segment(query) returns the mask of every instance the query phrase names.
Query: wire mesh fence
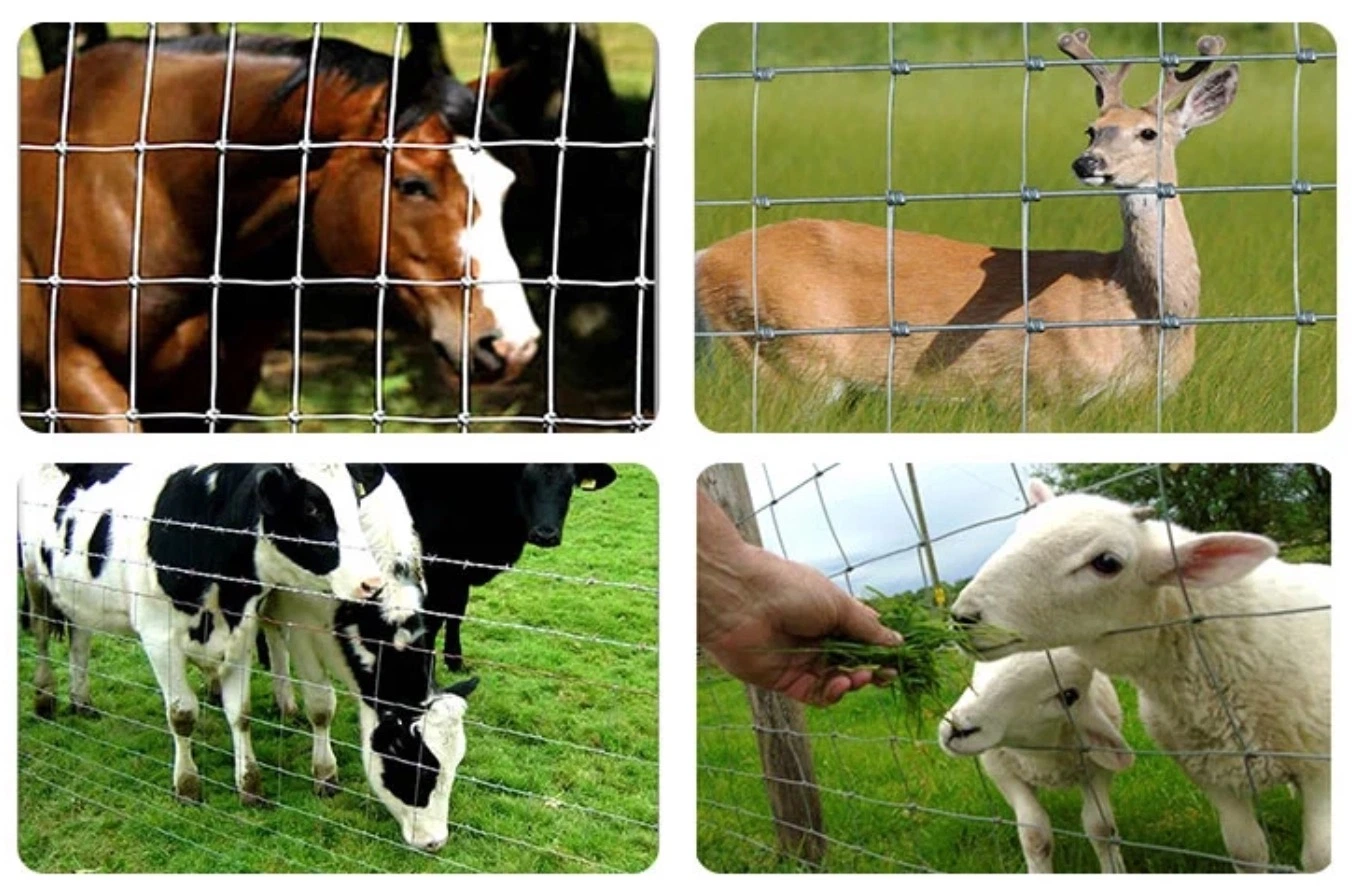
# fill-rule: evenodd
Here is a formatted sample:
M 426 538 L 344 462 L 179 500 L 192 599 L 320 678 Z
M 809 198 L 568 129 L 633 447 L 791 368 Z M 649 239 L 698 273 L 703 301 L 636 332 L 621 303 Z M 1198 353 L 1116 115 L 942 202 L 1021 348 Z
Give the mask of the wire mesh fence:
M 946 754 L 938 734 L 946 712 L 971 685 L 972 665 L 953 651 L 931 696 L 904 699 L 897 691 L 865 690 L 828 709 L 809 709 L 798 728 L 749 716 L 742 685 L 708 662 L 698 669 L 698 844 L 701 862 L 714 871 L 1013 872 L 1026 869 L 1021 840 L 1035 825 L 1022 809 L 1014 811 L 976 755 L 962 759 Z M 1169 749 L 1154 743 L 1137 708 L 1137 686 L 1124 679 L 1114 680 L 1126 716 L 1122 731 L 1137 760 L 1107 787 L 1092 783 L 1088 754 L 1110 750 L 1076 725 L 1075 707 L 1062 706 L 1073 736 L 1071 746 L 1003 744 L 1017 751 L 1069 751 L 1070 765 L 1085 767 L 1079 791 L 1038 791 L 1051 820 L 1045 836 L 1055 844 L 1055 870 L 1157 872 L 1245 870 L 1299 871 L 1303 812 L 1294 792 L 1272 791 L 1269 767 L 1290 762 L 1328 768 L 1329 753 L 1256 743 L 1252 711 L 1235 708 L 1233 675 L 1215 663 L 1227 651 L 1208 638 L 1207 625 L 1236 619 L 1327 619 L 1329 606 L 1272 606 L 1268 611 L 1229 611 L 1225 603 L 1179 580 L 1183 615 L 1125 626 L 1114 634 L 1168 633 L 1197 650 L 1195 684 L 1216 699 L 1225 720 L 1216 746 Z M 844 589 L 888 612 L 887 602 L 909 596 L 949 606 L 985 560 L 1013 532 L 1015 522 L 1032 507 L 1024 488 L 1031 475 L 1047 476 L 1065 492 L 1080 491 L 1150 500 L 1165 523 L 1172 553 L 1179 504 L 1231 466 L 1100 465 L 1091 471 L 1053 465 L 746 465 L 751 505 L 733 519 L 758 523 L 767 549 L 819 568 Z M 1196 760 L 1244 761 L 1240 802 L 1258 809 L 1258 828 L 1273 850 L 1267 862 L 1237 858 L 1225 848 L 1209 798 L 1180 768 Z M 1293 515 L 1281 556 L 1293 562 L 1329 562 L 1327 493 L 1284 500 Z M 1322 486 L 1328 475 L 1313 466 L 1257 466 L 1236 468 L 1229 482 L 1243 484 L 1263 469 Z M 815 814 L 775 814 L 790 790 L 821 805 Z M 1046 659 L 1058 692 L 1071 680 L 1049 653 Z M 1089 828 L 1106 810 L 1117 826 L 1109 835 Z M 1109 844 L 1121 854 L 1107 863 L 1096 852 Z M 1304 831 L 1320 829 L 1306 813 Z M 1272 524 L 1253 527 L 1281 537 Z M 1258 488 L 1239 485 L 1250 499 Z
M 296 63 L 303 108 L 296 133 L 259 132 L 252 56 L 278 50 L 251 39 L 279 28 L 231 23 L 220 37 L 162 40 L 151 22 L 141 36 L 139 100 L 132 133 L 90 118 L 88 104 L 104 84 L 81 81 L 76 26 L 70 25 L 59 86 L 59 109 L 25 105 L 24 117 L 51 116 L 52 141 L 21 138 L 21 157 L 52 157 L 54 169 L 23 173 L 44 218 L 23 198 L 23 226 L 36 238 L 49 227 L 50 242 L 28 244 L 20 279 L 25 303 L 23 420 L 42 430 L 390 430 L 643 430 L 655 415 L 653 214 L 656 137 L 656 80 L 649 78 L 646 99 L 624 103 L 612 90 L 599 44 L 576 24 L 553 36 L 560 70 L 543 71 L 550 46 L 512 66 L 493 69 L 494 25 L 481 26 L 472 92 L 448 96 L 432 113 L 452 114 L 467 95 L 474 105 L 450 141 L 410 140 L 400 80 L 423 74 L 409 59 L 431 50 L 410 45 L 410 26 L 310 25 Z M 338 37 L 384 48 L 386 70 L 360 73 L 377 82 L 370 131 L 348 119 L 340 131 L 325 123 L 342 110 L 365 81 L 336 96 L 324 92 Z M 221 111 L 208 132 L 167 116 L 178 86 L 156 68 L 186 50 L 220 57 L 224 72 L 202 75 Z M 242 245 L 275 208 L 240 205 L 258 186 L 259 165 L 278 175 L 293 207 L 281 268 L 268 267 Z M 132 161 L 126 230 L 82 226 L 81 217 L 98 215 L 70 198 L 87 196 L 90 164 Z M 373 152 L 383 169 L 364 204 L 324 198 L 315 183 L 332 158 L 348 150 Z M 558 130 L 522 138 L 493 121 L 491 86 L 546 95 L 529 124 Z M 325 213 L 347 213 L 335 254 L 359 254 L 376 240 L 374 273 L 345 273 L 315 241 Z M 414 193 L 396 165 L 419 153 L 444 154 L 457 173 Z M 240 329 L 269 324 L 283 304 L 290 305 L 267 354 L 251 365 Z M 166 192 L 189 187 L 212 194 L 189 218 L 165 221 Z M 525 165 L 503 211 L 499 171 L 485 158 L 510 154 Z M 93 299 L 100 305 L 96 328 L 71 336 L 66 327 L 89 321 L 64 302 Z M 630 89 L 652 47 L 639 39 L 622 53 L 637 69 L 617 72 Z M 404 198 L 445 201 L 445 218 L 391 209 Z M 590 126 L 585 104 L 604 102 L 617 118 Z M 146 225 L 197 230 L 199 242 L 173 244 L 173 233 Z M 439 241 L 455 245 L 457 267 L 438 267 Z M 552 189 L 549 198 L 519 196 L 537 178 Z M 160 314 L 186 317 L 167 337 Z M 360 308 L 335 308 L 336 294 L 359 299 Z M 395 294 L 417 324 L 387 308 Z M 277 388 L 254 396 L 253 373 Z M 543 307 L 532 312 L 521 290 L 533 292 Z M 584 61 L 586 82 L 575 89 L 575 67 Z M 357 327 L 355 337 L 336 334 L 333 325 Z M 281 115 L 281 92 L 264 118 Z M 556 97 L 557 122 L 542 116 Z M 410 328 L 422 325 L 436 352 Z M 99 262 L 99 251 L 126 258 Z M 615 181 L 594 181 L 600 167 Z M 531 254 L 519 269 L 512 255 Z M 572 309 L 594 308 L 580 320 Z M 94 360 L 98 373 L 78 369 Z
M 876 47 L 883 57 L 854 62 L 767 63 L 767 55 L 792 60 L 794 53 L 837 59 L 843 53 L 824 50 L 817 36 L 778 25 L 772 38 L 750 24 L 746 64 L 732 69 L 721 66 L 731 53 L 732 29 L 709 40 L 712 62 L 695 74 L 698 85 L 743 84 L 750 96 L 714 102 L 709 92 L 707 116 L 746 114 L 749 179 L 742 194 L 727 196 L 729 177 L 736 178 L 722 145 L 701 134 L 699 162 L 712 168 L 695 206 L 701 230 L 728 231 L 733 219 L 727 213 L 744 208 L 747 232 L 745 254 L 724 253 L 718 271 L 710 271 L 709 299 L 729 302 L 714 321 L 705 310 L 696 345 L 717 341 L 736 343 L 739 354 L 749 359 L 749 376 L 739 404 L 713 403 L 713 414 L 742 431 L 798 429 L 804 419 L 776 400 L 767 426 L 762 417 L 768 377 L 773 388 L 795 381 L 824 386 L 815 393 L 829 403 L 878 393 L 878 422 L 859 430 L 932 429 L 911 423 L 904 427 L 895 424 L 900 409 L 927 400 L 959 402 L 1006 389 L 1012 400 L 1017 375 L 1018 431 L 1028 431 L 1044 408 L 1038 389 L 1076 392 L 1082 405 L 1153 390 L 1153 430 L 1166 430 L 1166 404 L 1192 368 L 1192 341 L 1199 329 L 1247 329 L 1251 338 L 1268 328 L 1289 328 L 1289 419 L 1274 429 L 1312 430 L 1331 418 L 1331 407 L 1302 405 L 1324 382 L 1301 381 L 1311 371 L 1301 343 L 1311 328 L 1337 320 L 1325 286 L 1311 299 L 1310 262 L 1332 263 L 1332 241 L 1305 221 L 1307 241 L 1313 236 L 1321 244 L 1302 253 L 1302 207 L 1336 189 L 1321 145 L 1317 162 L 1320 178 L 1311 178 L 1309 158 L 1302 161 L 1302 83 L 1306 68 L 1337 61 L 1330 48 L 1313 49 L 1300 24 L 1290 25 L 1290 50 L 1217 53 L 1211 48 L 1179 52 L 1179 28 L 1153 25 L 1157 50 L 1151 53 L 1116 53 L 1095 60 L 1100 65 L 1136 66 L 1157 71 L 1156 96 L 1209 64 L 1243 63 L 1261 77 L 1283 66 L 1290 70 L 1290 180 L 1237 180 L 1234 173 L 1194 186 L 1166 179 L 1173 177 L 1173 145 L 1154 139 L 1154 181 L 1131 187 L 1056 189 L 1034 178 L 1038 170 L 1030 169 L 1030 105 L 1058 70 L 1089 65 L 1082 59 L 1045 58 L 1026 23 L 1019 26 L 1017 57 L 951 57 L 955 49 L 984 46 L 976 25 L 969 33 L 938 35 L 913 26 L 910 46 L 896 24 L 870 26 L 882 36 L 855 43 Z M 1266 293 L 1250 310 L 1200 310 L 1179 270 L 1188 261 L 1192 243 L 1180 209 L 1182 196 L 1211 199 L 1221 195 L 1290 195 L 1288 310 L 1279 308 L 1276 293 Z M 1151 224 L 1135 226 L 1139 238 L 1145 226 L 1155 229 L 1135 248 L 1155 252 L 1138 281 L 1123 284 L 1135 306 L 1126 312 L 1084 305 L 1096 293 L 1102 296 L 1124 270 L 1122 262 L 1108 279 L 1085 282 L 1072 310 L 1049 297 L 1060 274 L 1046 275 L 1052 269 L 1077 277 L 1083 271 L 1072 254 L 1049 252 L 1045 235 L 1035 247 L 1037 207 L 1081 198 L 1113 198 L 1121 201 L 1126 222 L 1129 204 L 1144 205 Z M 1018 239 L 1006 279 L 987 279 L 970 291 L 946 291 L 926 282 L 924 268 L 962 260 L 955 249 L 899 257 L 897 235 L 909 226 L 897 222 L 910 207 L 947 207 L 974 229 L 977 213 L 997 214 L 1001 206 L 1019 207 Z M 975 134 L 956 117 L 990 115 L 991 103 L 980 93 L 954 94 L 938 109 L 923 100 L 935 74 L 1020 72 L 1017 176 L 1004 173 L 1008 186 L 990 187 L 988 177 L 975 176 L 965 161 L 972 152 L 991 152 L 987 168 L 1012 169 L 996 140 L 1002 131 L 991 125 Z M 873 241 L 857 229 L 810 236 L 805 232 L 801 256 L 777 239 L 768 255 L 763 244 L 765 225 L 790 218 L 862 218 L 864 211 L 881 210 L 882 226 L 877 259 L 865 255 Z M 1054 371 L 1061 356 L 1073 363 L 1077 337 L 1084 342 L 1107 342 L 1107 330 L 1121 333 L 1128 356 L 1104 379 L 1091 365 L 1094 382 L 1068 380 Z M 770 120 L 771 135 L 762 134 L 765 98 L 788 81 L 821 80 L 816 98 L 831 96 L 825 82 L 839 83 L 844 111 L 801 108 L 808 94 L 796 98 L 794 114 L 777 105 Z M 874 155 L 871 127 L 861 148 L 861 107 L 867 76 L 887 78 L 883 101 L 884 129 Z M 945 145 L 937 167 L 917 125 L 974 134 L 990 145 Z M 860 180 L 840 169 L 878 170 L 877 188 L 846 193 L 832 190 L 832 183 Z M 794 140 L 820 140 L 822 127 L 839 128 L 842 138 L 828 149 L 818 143 L 807 158 Z M 984 337 L 989 365 L 954 365 Z M 953 116 L 898 125 L 898 108 Z M 914 226 L 931 233 L 954 234 L 923 215 L 914 216 Z M 1239 261 L 1268 264 L 1287 259 L 1253 252 L 1233 255 Z M 984 272 L 990 278 L 1006 274 L 991 253 L 982 253 Z M 790 263 L 798 289 L 785 288 L 776 264 Z M 1156 130 L 1165 132 L 1168 101 L 1155 102 Z M 816 268 L 803 256 L 835 256 L 838 264 Z M 1074 237 L 1077 230 L 1049 217 L 1046 228 Z M 766 188 L 765 165 L 777 165 L 771 186 L 799 192 L 772 192 Z M 1010 291 L 997 306 L 991 301 L 994 286 Z M 1248 212 L 1276 215 L 1272 204 L 1255 205 Z M 749 273 L 733 273 L 726 268 L 744 259 Z M 964 179 L 982 181 L 985 187 L 963 190 Z M 946 346 L 959 355 L 930 360 Z M 1264 399 L 1282 397 L 1280 388 L 1262 392 Z M 973 211 L 961 216 L 957 207 L 971 202 Z M 727 140 L 729 127 L 709 127 Z M 1138 331 L 1143 348 L 1125 333 Z M 1319 114 L 1331 113 L 1331 105 L 1321 102 Z M 1121 254 L 1132 248 L 1130 229 Z M 1265 350 L 1280 342 L 1263 337 Z M 1203 271 L 1216 264 L 1201 256 Z M 790 175 L 781 159 L 792 157 Z M 998 422 L 993 431 L 1014 429 Z M 847 335 L 838 347 L 830 339 Z M 943 321 L 917 320 L 942 315 Z M 824 238 L 832 247 L 811 240 Z
M 339 767 L 336 782 L 321 792 L 311 768 L 311 724 L 301 712 L 280 710 L 268 665 L 253 659 L 250 673 L 251 729 L 265 802 L 263 808 L 241 804 L 231 766 L 234 755 L 226 713 L 206 674 L 193 682 L 201 707 L 192 741 L 200 772 L 203 802 L 185 805 L 175 796 L 173 742 L 160 687 L 142 649 L 152 639 L 98 629 L 68 643 L 93 643 L 87 675 L 73 673 L 60 636 L 68 626 L 61 612 L 25 606 L 28 621 L 43 620 L 54 637 L 46 660 L 56 675 L 59 699 L 69 685 L 73 707 L 58 704 L 54 718 L 36 715 L 29 699 L 40 692 L 41 650 L 34 637 L 22 636 L 19 645 L 19 855 L 35 870 L 343 872 L 435 871 L 604 872 L 643 870 L 655 857 L 657 826 L 657 564 L 629 550 L 630 560 L 607 575 L 564 571 L 558 558 L 528 555 L 521 567 L 428 557 L 424 560 L 498 572 L 492 585 L 477 590 L 469 613 L 422 611 L 462 623 L 466 665 L 480 681 L 464 716 L 466 755 L 457 772 L 450 804 L 450 841 L 436 853 L 401 840 L 400 826 L 370 788 L 357 712 L 364 704 L 414 719 L 427 708 L 386 698 L 378 672 L 376 696 L 364 700 L 328 665 L 338 697 L 331 735 Z M 338 630 L 331 622 L 271 618 L 264 604 L 261 620 L 292 635 L 322 636 Z M 109 610 L 134 605 L 133 590 L 108 581 L 117 570 L 102 571 L 89 586 L 102 591 Z M 107 551 L 66 549 L 43 554 L 73 553 L 119 567 L 139 565 Z M 366 644 L 384 668 L 391 640 L 373 639 Z M 437 779 L 437 762 L 414 761 L 419 778 Z M 206 524 L 178 524 L 212 538 L 225 530 Z M 299 588 L 258 588 L 270 594 L 314 595 Z M 338 661 L 347 636 L 335 634 L 331 648 Z M 172 571 L 216 581 L 222 577 L 175 567 Z M 293 675 L 300 696 L 316 685 Z M 81 681 L 91 692 L 87 702 L 74 698 Z M 434 676 L 440 652 L 415 646 L 431 658 Z M 31 554 L 38 540 L 23 539 L 20 554 Z M 586 568 L 585 558 L 562 561 L 569 569 Z M 442 671 L 437 686 L 464 677 Z M 403 658 L 398 674 L 416 675 Z

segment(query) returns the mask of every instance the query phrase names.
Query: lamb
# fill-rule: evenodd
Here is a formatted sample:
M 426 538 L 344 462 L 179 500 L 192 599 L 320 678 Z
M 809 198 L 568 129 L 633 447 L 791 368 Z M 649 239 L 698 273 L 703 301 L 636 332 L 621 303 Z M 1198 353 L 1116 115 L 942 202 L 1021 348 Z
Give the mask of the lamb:
M 954 602 L 953 619 L 964 628 L 982 627 L 978 657 L 994 660 L 1023 651 L 1070 646 L 1092 667 L 1131 680 L 1138 689 L 1141 718 L 1152 739 L 1167 751 L 1188 752 L 1175 760 L 1216 808 L 1226 848 L 1238 871 L 1269 868 L 1268 841 L 1253 809 L 1253 790 L 1284 784 L 1297 788 L 1303 801 L 1303 868 L 1314 872 L 1329 865 L 1331 846 L 1330 722 L 1331 718 L 1330 600 L 1334 573 L 1329 565 L 1285 563 L 1274 558 L 1278 546 L 1266 537 L 1238 532 L 1196 533 L 1158 521 L 1149 511 L 1098 496 L 1075 494 L 1058 497 L 1036 480 L 1029 489 L 1034 507 Z
M 1120 732 L 1123 714 L 1112 682 L 1066 648 L 1044 653 L 1021 653 L 994 662 L 976 662 L 968 688 L 940 721 L 939 746 L 951 756 L 979 755 L 982 766 L 1016 814 L 1020 841 L 1029 873 L 1053 873 L 1053 839 L 1050 817 L 1037 799 L 1036 789 L 1080 787 L 1083 795 L 1082 822 L 1104 873 L 1125 873 L 1108 792 L 1115 773 L 1130 766 L 1135 758 Z

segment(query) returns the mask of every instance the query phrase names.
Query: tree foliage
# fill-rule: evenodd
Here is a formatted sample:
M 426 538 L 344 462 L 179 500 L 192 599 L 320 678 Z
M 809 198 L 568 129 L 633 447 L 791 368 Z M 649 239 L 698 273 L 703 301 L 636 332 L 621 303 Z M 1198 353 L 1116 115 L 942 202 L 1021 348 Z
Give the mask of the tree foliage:
M 1325 545 L 1329 541 L 1331 512 L 1331 480 L 1328 470 L 1313 464 L 1226 464 L 1178 464 L 1161 466 L 1158 471 L 1151 466 L 1115 464 L 1064 464 L 1046 467 L 1034 472 L 1061 493 L 1093 487 L 1095 492 L 1130 503 L 1156 506 L 1159 514 L 1198 532 L 1229 530 L 1263 534 L 1284 545 Z M 1164 480 L 1161 500 L 1160 476 Z

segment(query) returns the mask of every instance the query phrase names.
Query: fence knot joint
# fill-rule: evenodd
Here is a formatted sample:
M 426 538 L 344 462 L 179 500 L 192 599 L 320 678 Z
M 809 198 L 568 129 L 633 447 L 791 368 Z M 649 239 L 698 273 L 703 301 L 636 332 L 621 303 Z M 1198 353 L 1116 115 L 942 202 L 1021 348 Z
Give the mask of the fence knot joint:
M 1032 72 L 1040 72 L 1046 70 L 1046 60 L 1040 55 L 1027 56 L 1025 63 L 1025 70 Z
M 1027 203 L 1039 202 L 1041 198 L 1040 190 L 1035 187 L 1025 185 L 1020 188 L 1020 197 L 1022 202 Z
M 752 205 L 759 209 L 769 209 L 772 205 L 772 199 L 767 195 L 757 195 L 752 198 Z
M 1026 331 L 1030 334 L 1036 334 L 1046 332 L 1046 324 L 1044 320 L 1040 318 L 1029 318 L 1025 325 Z
M 1295 54 L 1295 61 L 1299 64 L 1312 64 L 1318 62 L 1318 53 L 1313 48 L 1305 47 L 1300 47 Z
M 1156 184 L 1156 196 L 1161 199 L 1168 199 L 1178 197 L 1177 186 L 1173 183 L 1169 183 L 1165 182 Z
M 894 321 L 890 327 L 890 334 L 895 338 L 897 337 L 902 338 L 909 337 L 911 331 L 909 323 L 905 321 Z
M 889 66 L 890 74 L 902 76 L 909 75 L 912 71 L 909 61 L 905 59 L 891 59 Z
M 775 78 L 776 70 L 772 67 L 759 67 L 753 70 L 753 80 L 759 82 L 767 82 Z
M 757 328 L 755 336 L 756 340 L 763 342 L 769 342 L 774 340 L 776 335 L 775 331 L 770 325 L 761 325 Z
M 1298 312 L 1295 317 L 1296 326 L 1315 326 L 1318 321 L 1317 315 L 1312 311 L 1307 310 Z
M 1181 320 L 1177 315 L 1170 313 L 1166 313 L 1160 319 L 1160 328 L 1170 330 L 1177 330 L 1182 328 L 1182 324 Z
M 1166 70 L 1178 68 L 1180 64 L 1180 57 L 1177 53 L 1169 52 L 1167 53 L 1162 53 L 1160 57 L 1160 65 Z
M 1310 181 L 1298 179 L 1292 182 L 1291 190 L 1294 195 L 1299 196 L 1305 196 L 1313 193 L 1313 185 Z
M 888 190 L 885 196 L 886 204 L 893 207 L 906 205 L 907 201 L 906 195 L 903 191 L 897 190 Z

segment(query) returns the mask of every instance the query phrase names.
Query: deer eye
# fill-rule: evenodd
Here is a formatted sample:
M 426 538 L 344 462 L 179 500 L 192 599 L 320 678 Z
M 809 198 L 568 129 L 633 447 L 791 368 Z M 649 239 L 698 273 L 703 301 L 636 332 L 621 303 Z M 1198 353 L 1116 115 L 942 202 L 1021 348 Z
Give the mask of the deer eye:
M 431 183 L 420 176 L 398 177 L 394 183 L 400 195 L 406 197 L 431 199 L 434 195 Z
M 1110 576 L 1119 573 L 1123 567 L 1122 561 L 1116 556 L 1110 553 L 1105 552 L 1097 556 L 1090 562 L 1090 566 L 1098 573 L 1105 576 Z
M 1085 130 L 1085 134 L 1089 139 L 1092 142 L 1096 135 L 1095 129 L 1091 126 Z
M 1155 129 L 1148 128 L 1140 131 L 1140 137 L 1146 141 L 1152 141 L 1156 139 L 1158 134 Z
M 1072 706 L 1079 700 L 1080 696 L 1079 690 L 1073 687 L 1066 689 L 1060 693 L 1060 698 L 1064 706 L 1068 707 Z

